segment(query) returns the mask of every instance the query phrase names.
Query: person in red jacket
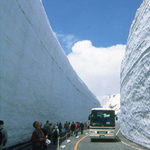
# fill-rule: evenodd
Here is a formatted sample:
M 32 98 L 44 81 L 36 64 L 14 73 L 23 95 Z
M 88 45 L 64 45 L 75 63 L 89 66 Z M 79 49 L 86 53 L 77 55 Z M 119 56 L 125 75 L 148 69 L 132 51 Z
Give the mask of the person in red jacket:
M 32 144 L 32 150 L 44 150 L 45 148 L 45 140 L 46 138 L 41 128 L 41 124 L 37 121 L 36 120 L 33 124 L 33 126 L 35 129 L 33 133 L 32 134 L 31 140 Z
M 77 137 L 78 136 L 79 126 L 78 122 L 76 122 L 75 127 L 75 136 Z

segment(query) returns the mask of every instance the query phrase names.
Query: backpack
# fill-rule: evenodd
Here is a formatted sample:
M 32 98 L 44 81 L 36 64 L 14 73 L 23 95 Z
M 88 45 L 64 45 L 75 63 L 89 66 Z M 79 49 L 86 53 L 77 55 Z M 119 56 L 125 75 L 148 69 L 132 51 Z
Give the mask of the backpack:
M 1 128 L 0 131 L 0 144 L 1 146 L 4 136 L 3 138 L 2 129 L 4 128 Z
M 65 128 L 66 130 L 68 128 L 68 124 L 66 122 L 64 126 Z

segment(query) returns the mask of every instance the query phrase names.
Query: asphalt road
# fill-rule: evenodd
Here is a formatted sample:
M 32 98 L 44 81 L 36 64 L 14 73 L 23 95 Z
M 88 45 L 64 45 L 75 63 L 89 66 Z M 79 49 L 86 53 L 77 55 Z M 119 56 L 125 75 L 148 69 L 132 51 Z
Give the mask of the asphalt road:
M 67 140 L 71 140 L 68 143 L 66 139 L 60 146 L 60 150 L 63 149 L 62 146 L 65 146 L 64 150 L 147 150 L 147 149 L 140 146 L 139 145 L 132 142 L 128 140 L 121 134 L 119 126 L 119 124 L 116 128 L 116 134 L 118 138 L 115 140 L 96 140 L 92 142 L 91 143 L 90 138 L 87 133 L 88 133 L 88 130 L 84 132 L 84 135 L 81 135 L 79 132 L 79 138 L 73 137 L 71 137 Z

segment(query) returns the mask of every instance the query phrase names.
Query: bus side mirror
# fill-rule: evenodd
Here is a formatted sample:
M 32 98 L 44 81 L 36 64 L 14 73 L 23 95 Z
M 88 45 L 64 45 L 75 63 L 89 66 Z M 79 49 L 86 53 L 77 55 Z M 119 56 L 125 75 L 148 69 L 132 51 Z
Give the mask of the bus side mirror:
M 118 120 L 118 116 L 116 115 L 115 114 L 115 119 Z
M 88 118 L 89 121 L 91 117 L 91 113 Z

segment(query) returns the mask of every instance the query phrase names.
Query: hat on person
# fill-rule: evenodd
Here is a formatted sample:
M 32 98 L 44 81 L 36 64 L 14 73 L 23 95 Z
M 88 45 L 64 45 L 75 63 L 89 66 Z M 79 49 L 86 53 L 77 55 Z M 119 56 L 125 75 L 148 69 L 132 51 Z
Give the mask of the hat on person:
M 36 126 L 35 126 L 37 122 L 36 120 L 33 124 L 33 127 L 36 128 Z

